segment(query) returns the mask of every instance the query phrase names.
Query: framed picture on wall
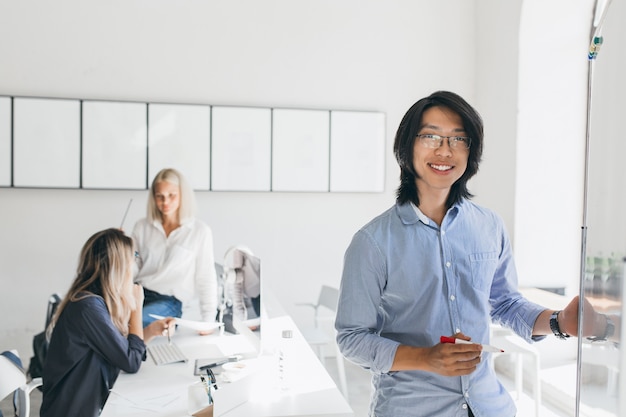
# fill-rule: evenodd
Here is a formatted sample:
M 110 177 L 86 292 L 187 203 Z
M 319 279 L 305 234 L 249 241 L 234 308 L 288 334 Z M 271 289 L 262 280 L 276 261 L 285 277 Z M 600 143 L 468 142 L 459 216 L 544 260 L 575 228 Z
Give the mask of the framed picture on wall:
M 19 98 L 14 98 L 13 109 L 13 144 L 14 186 L 20 187 L 67 188 L 78 188 L 80 184 L 80 100 L 74 100 L 39 98 Z
M 193 188 L 197 190 L 210 190 L 210 135 L 211 123 L 210 106 L 206 105 L 158 104 L 149 103 L 148 108 L 148 178 L 150 182 L 162 168 L 174 168 L 182 172 L 188 180 Z
M 83 147 L 82 184 L 83 188 L 108 189 L 147 189 L 147 103 L 91 101 L 84 101 L 83 106 Z
M 0 96 L 0 187 L 115 189 L 146 189 L 157 172 L 166 167 L 176 168 L 185 174 L 194 189 L 202 191 L 323 192 L 380 192 L 384 190 L 385 160 L 385 114 L 376 112 L 222 106 L 195 104 L 159 103 Z
M 331 111 L 330 179 L 330 192 L 384 192 L 385 148 L 385 113 L 371 112 L 339 111 Z
M 330 112 L 321 110 L 274 109 L 272 116 L 273 121 L 272 136 L 272 191 L 329 192 L 329 174 Z
M 211 189 L 215 191 L 270 191 L 271 169 L 271 108 L 223 107 L 212 107 L 212 160 Z

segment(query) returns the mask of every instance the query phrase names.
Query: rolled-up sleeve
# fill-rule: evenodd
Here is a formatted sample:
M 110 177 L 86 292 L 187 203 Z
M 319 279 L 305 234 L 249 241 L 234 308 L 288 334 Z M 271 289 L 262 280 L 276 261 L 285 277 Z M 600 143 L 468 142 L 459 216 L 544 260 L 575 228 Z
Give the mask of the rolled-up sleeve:
M 495 272 L 490 292 L 491 316 L 493 321 L 511 329 L 528 343 L 541 340 L 546 336 L 532 336 L 534 324 L 539 314 L 546 308 L 524 298 L 518 290 L 518 277 L 511 246 L 510 241 L 502 227 L 501 234 L 501 251 L 498 262 L 498 267 Z

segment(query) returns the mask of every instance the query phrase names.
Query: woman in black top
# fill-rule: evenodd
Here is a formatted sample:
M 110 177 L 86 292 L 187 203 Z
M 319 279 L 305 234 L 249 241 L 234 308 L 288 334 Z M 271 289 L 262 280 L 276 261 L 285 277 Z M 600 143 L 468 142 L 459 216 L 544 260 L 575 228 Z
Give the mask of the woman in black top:
M 81 253 L 77 275 L 66 296 L 61 303 L 48 330 L 50 338 L 49 348 L 43 370 L 43 399 L 40 413 L 41 417 L 90 417 L 99 415 L 121 369 L 130 373 L 136 373 L 145 357 L 146 344 L 150 339 L 174 328 L 174 321 L 170 318 L 160 320 L 143 329 L 142 321 L 143 288 L 132 283 L 132 266 L 134 252 L 132 240 L 117 229 L 107 229 L 93 235 L 85 244 Z

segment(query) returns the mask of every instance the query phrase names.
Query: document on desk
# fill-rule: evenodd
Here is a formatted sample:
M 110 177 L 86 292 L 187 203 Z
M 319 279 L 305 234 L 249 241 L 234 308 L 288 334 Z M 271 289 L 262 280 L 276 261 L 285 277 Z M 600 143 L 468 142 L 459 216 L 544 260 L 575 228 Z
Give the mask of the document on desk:
M 118 417 L 122 415 L 136 416 L 141 415 L 160 415 L 179 399 L 182 396 L 178 393 L 161 393 L 157 396 L 149 387 L 142 391 L 139 390 L 133 394 L 132 399 L 114 389 L 110 389 L 110 394 L 107 400 L 106 409 L 115 411 L 105 411 L 103 415 L 109 414 Z
M 199 331 L 208 331 L 216 329 L 223 325 L 223 323 L 214 322 L 212 323 L 202 321 L 188 320 L 180 318 L 175 318 L 175 323 L 180 326 L 190 328 Z M 163 316 L 153 314 L 149 314 L 149 316 L 158 320 L 166 318 Z

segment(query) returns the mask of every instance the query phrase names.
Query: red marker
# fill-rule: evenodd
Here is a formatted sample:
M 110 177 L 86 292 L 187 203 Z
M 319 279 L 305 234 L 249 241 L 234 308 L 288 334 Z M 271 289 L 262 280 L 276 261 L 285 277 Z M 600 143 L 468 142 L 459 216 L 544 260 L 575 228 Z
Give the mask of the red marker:
M 443 336 L 440 337 L 440 342 L 442 343 L 465 344 L 474 344 L 473 342 L 451 337 Z M 483 351 L 490 352 L 495 352 L 500 353 L 505 351 L 503 350 L 489 345 L 483 344 L 482 343 Z

